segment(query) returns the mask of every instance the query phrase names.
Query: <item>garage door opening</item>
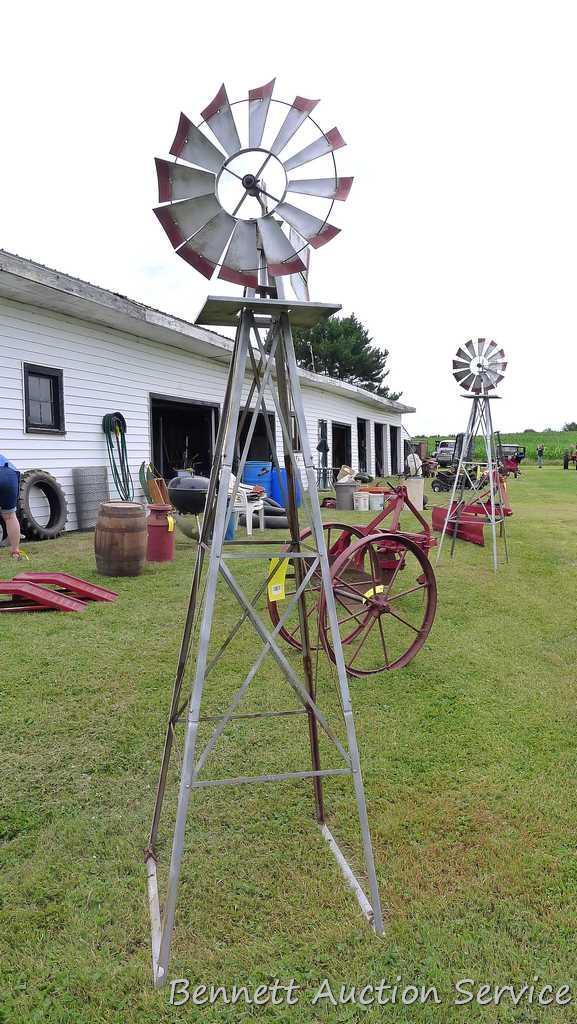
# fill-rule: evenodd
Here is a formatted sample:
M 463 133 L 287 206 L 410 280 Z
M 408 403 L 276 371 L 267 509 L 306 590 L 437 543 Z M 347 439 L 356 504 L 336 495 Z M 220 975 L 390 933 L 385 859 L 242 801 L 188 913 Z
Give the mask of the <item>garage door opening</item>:
M 152 462 L 155 468 L 166 481 L 172 479 L 179 470 L 192 470 L 199 475 L 208 476 L 211 470 L 219 413 L 218 406 L 200 402 L 174 399 L 158 395 L 151 395 Z
M 343 465 L 351 466 L 351 425 L 332 421 L 332 462 L 333 468 L 338 469 Z

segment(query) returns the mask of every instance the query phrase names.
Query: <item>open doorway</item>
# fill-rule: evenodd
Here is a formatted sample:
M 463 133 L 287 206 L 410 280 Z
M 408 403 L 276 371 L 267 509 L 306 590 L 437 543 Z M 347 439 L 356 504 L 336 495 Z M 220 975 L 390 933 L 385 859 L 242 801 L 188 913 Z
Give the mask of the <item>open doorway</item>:
M 368 423 L 367 419 L 357 418 L 357 438 L 358 460 L 358 468 L 360 472 L 368 472 Z
M 398 475 L 399 471 L 399 448 L 400 428 L 396 426 L 390 425 L 390 457 L 391 473 L 394 475 Z
M 343 465 L 351 465 L 351 425 L 332 421 L 332 462 L 333 468 L 338 469 Z
M 211 470 L 216 433 L 219 415 L 219 407 L 207 403 L 170 398 L 165 396 L 150 394 L 152 453 L 152 461 L 155 468 L 165 480 L 170 481 L 179 470 L 190 469 L 199 475 L 208 476 Z
M 374 430 L 375 454 L 375 474 L 377 477 L 381 477 L 385 476 L 386 470 L 384 458 L 385 449 L 383 431 L 384 433 L 384 425 L 380 423 L 374 423 Z

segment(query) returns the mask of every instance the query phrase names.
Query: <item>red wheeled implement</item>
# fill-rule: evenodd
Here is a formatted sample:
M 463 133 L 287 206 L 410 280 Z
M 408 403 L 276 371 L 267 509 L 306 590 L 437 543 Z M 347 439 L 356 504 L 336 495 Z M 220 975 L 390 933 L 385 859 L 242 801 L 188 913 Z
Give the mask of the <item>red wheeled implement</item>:
M 422 647 L 430 631 L 435 616 L 437 595 L 435 575 L 428 556 L 429 549 L 436 544 L 429 525 L 408 498 L 406 488 L 402 486 L 384 491 L 384 507 L 367 526 L 330 522 L 323 525 L 345 662 L 349 674 L 356 677 L 374 674 L 406 666 Z M 306 591 L 308 625 L 313 649 L 323 649 L 334 663 L 335 658 L 324 593 L 319 569 L 313 575 Z M 282 600 L 272 600 L 269 593 L 268 608 L 272 623 L 277 626 L 297 588 L 295 560 L 288 558 Z M 279 634 L 296 649 L 302 649 L 300 623 L 296 610 L 279 630 Z M 400 529 L 402 511 L 410 512 L 421 527 L 417 533 Z M 301 533 L 301 551 L 306 552 L 311 530 Z M 292 548 L 288 544 L 283 550 L 289 555 Z M 380 528 L 387 519 L 386 528 Z

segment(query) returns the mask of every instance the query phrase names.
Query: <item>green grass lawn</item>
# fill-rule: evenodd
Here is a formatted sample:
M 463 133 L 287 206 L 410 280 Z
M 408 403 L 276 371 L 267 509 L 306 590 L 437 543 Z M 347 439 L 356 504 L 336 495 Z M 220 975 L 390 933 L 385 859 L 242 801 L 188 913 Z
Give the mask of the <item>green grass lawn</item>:
M 196 547 L 179 534 L 174 564 L 148 568 L 142 578 L 110 581 L 120 595 L 115 605 L 91 605 L 84 614 L 0 615 L 2 715 L 0 852 L 2 1024 L 149 1024 L 181 1020 L 238 1021 L 255 1019 L 304 1024 L 314 1021 L 539 1021 L 545 1012 L 533 1005 L 454 1008 L 452 985 L 460 977 L 493 984 L 531 982 L 535 975 L 555 986 L 570 984 L 577 1001 L 577 806 L 574 798 L 577 748 L 575 595 L 577 576 L 575 525 L 577 473 L 529 468 L 509 488 L 515 515 L 507 522 L 512 562 L 493 575 L 489 550 L 459 543 L 456 558 L 438 566 L 439 604 L 433 631 L 421 654 L 404 670 L 351 683 L 386 929 L 381 940 L 366 925 L 313 821 L 310 782 L 204 790 L 193 796 L 169 977 L 223 985 L 297 981 L 300 999 L 295 1007 L 170 1007 L 167 988 L 156 992 L 151 985 L 148 909 L 142 853 L 151 817 L 166 716 Z M 239 723 L 228 729 L 210 767 L 214 775 L 307 768 L 306 721 L 294 718 Z M 309 1005 L 321 979 L 358 986 L 400 976 L 403 984 L 436 985 L 442 1005 L 380 1007 Z M 91 579 L 95 577 L 91 534 L 28 547 L 33 567 L 66 570 Z M 243 629 L 207 685 L 207 709 L 218 710 L 256 654 L 253 636 Z M 352 793 L 347 778 L 326 782 L 331 825 L 356 864 L 360 863 Z M 245 707 L 292 707 L 292 695 L 268 659 Z M 336 708 L 329 665 L 319 658 L 319 699 L 332 715 Z M 241 558 L 233 568 L 247 587 L 257 588 L 263 563 Z M 220 636 L 237 615 L 230 597 L 218 607 Z M 553 1020 L 575 1022 L 576 1005 L 554 1008 Z M 12 575 L 5 551 L 1 551 L 0 576 Z M 166 865 L 170 827 L 159 849 Z M 324 764 L 333 757 L 323 745 Z

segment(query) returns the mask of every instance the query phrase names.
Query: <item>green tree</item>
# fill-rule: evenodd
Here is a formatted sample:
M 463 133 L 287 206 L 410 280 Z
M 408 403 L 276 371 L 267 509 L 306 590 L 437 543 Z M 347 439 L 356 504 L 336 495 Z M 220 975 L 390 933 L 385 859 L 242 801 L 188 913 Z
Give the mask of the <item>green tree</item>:
M 562 429 L 564 430 L 562 431 L 577 431 L 577 422 L 573 421 L 571 421 L 564 424 Z
M 305 369 L 345 381 L 392 400 L 397 400 L 402 394 L 390 390 L 385 381 L 390 372 L 386 366 L 389 354 L 388 350 L 378 347 L 370 336 L 368 330 L 353 313 L 349 317 L 335 318 L 322 322 L 309 329 L 295 329 L 294 336 L 296 357 L 299 365 Z

